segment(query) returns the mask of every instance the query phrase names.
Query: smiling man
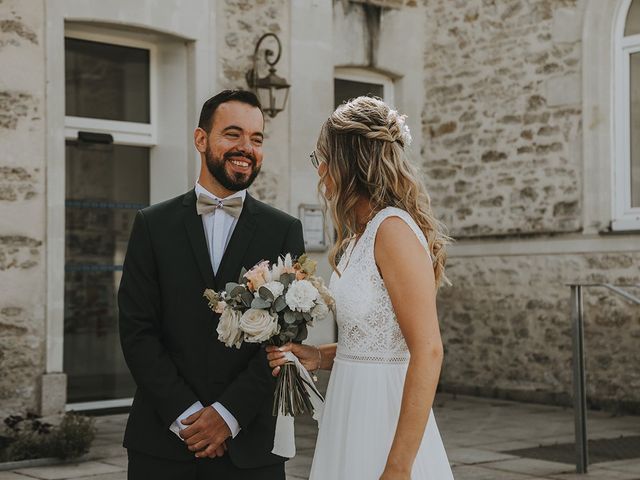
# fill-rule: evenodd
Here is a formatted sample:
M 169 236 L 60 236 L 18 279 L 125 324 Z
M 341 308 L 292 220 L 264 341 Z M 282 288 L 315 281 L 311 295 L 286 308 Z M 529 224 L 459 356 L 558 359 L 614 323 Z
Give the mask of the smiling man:
M 228 282 L 237 280 L 242 268 L 249 268 L 264 259 L 273 261 L 287 253 L 297 256 L 304 252 L 301 223 L 296 219 L 254 199 L 246 191 L 259 173 L 263 159 L 264 119 L 260 103 L 252 92 L 227 89 L 205 102 L 194 135 L 195 146 L 201 157 L 200 175 L 194 189 L 181 196 L 139 211 L 134 223 L 125 260 L 119 293 L 120 333 L 123 353 L 138 387 L 123 440 L 129 456 L 128 479 L 248 479 L 284 480 L 284 458 L 272 454 L 275 420 L 271 412 L 275 385 L 262 347 L 244 342 L 240 349 L 227 348 L 217 338 L 216 329 L 219 317 L 211 312 L 202 294 L 206 288 L 222 290 Z

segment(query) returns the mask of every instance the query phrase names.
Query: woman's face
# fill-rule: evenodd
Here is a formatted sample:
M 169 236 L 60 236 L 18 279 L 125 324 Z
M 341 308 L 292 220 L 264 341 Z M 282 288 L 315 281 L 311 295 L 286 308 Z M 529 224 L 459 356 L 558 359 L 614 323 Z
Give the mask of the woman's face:
M 335 185 L 329 174 L 328 170 L 328 166 L 326 160 L 318 153 L 318 149 L 314 153 L 317 163 L 317 172 L 320 178 L 322 179 L 324 188 L 323 193 L 327 200 L 331 198 L 335 189 Z

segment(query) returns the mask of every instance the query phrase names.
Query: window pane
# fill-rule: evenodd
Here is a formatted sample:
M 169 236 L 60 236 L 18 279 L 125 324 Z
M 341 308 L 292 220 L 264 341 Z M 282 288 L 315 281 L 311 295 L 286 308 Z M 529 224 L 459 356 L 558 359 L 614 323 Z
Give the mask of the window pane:
M 630 56 L 630 74 L 631 122 L 630 129 L 631 149 L 630 153 L 631 163 L 630 167 L 631 195 L 631 206 L 635 208 L 640 206 L 640 53 L 635 53 Z
M 640 1 L 634 0 L 629 8 L 626 21 L 624 35 L 628 36 L 640 33 Z
M 347 101 L 356 97 L 365 95 L 370 96 L 375 96 L 384 99 L 384 88 L 382 84 L 371 83 L 340 79 L 336 78 L 334 81 L 334 106 L 336 107 Z
M 66 115 L 123 121 L 146 123 L 150 123 L 150 90 L 149 50 L 69 38 L 65 38 Z
M 118 336 L 118 317 L 116 296 L 129 234 L 136 210 L 149 204 L 149 152 L 147 148 L 122 146 L 90 145 L 66 142 L 66 215 L 65 276 L 64 370 L 68 376 L 68 401 L 75 402 L 132 397 L 134 385 L 122 356 Z

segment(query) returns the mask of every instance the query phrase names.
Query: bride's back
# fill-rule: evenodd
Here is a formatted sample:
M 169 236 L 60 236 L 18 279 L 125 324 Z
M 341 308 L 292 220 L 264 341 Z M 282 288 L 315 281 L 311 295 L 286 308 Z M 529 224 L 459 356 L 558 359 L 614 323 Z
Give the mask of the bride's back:
M 409 225 L 425 248 L 425 255 L 429 255 L 426 240 L 416 223 L 406 211 L 392 207 L 387 207 L 377 213 L 367 226 L 357 243 L 351 242 L 338 265 L 341 275 L 333 274 L 330 285 L 336 304 L 338 331 L 338 343 L 337 356 L 348 360 L 378 363 L 405 363 L 409 357 L 407 346 L 397 321 L 386 287 L 377 267 L 374 254 L 375 241 L 378 228 L 384 220 L 390 217 L 399 217 Z

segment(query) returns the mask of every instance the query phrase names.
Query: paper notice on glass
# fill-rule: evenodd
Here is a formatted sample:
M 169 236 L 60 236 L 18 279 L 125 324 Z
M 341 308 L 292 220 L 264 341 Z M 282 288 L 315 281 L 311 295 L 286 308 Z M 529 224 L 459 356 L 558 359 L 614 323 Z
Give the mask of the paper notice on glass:
M 325 228 L 325 221 L 323 211 L 319 205 L 300 205 L 299 211 L 300 213 L 300 217 L 303 227 L 303 231 L 305 242 L 305 247 L 307 251 L 322 251 L 326 250 L 327 246 Z

